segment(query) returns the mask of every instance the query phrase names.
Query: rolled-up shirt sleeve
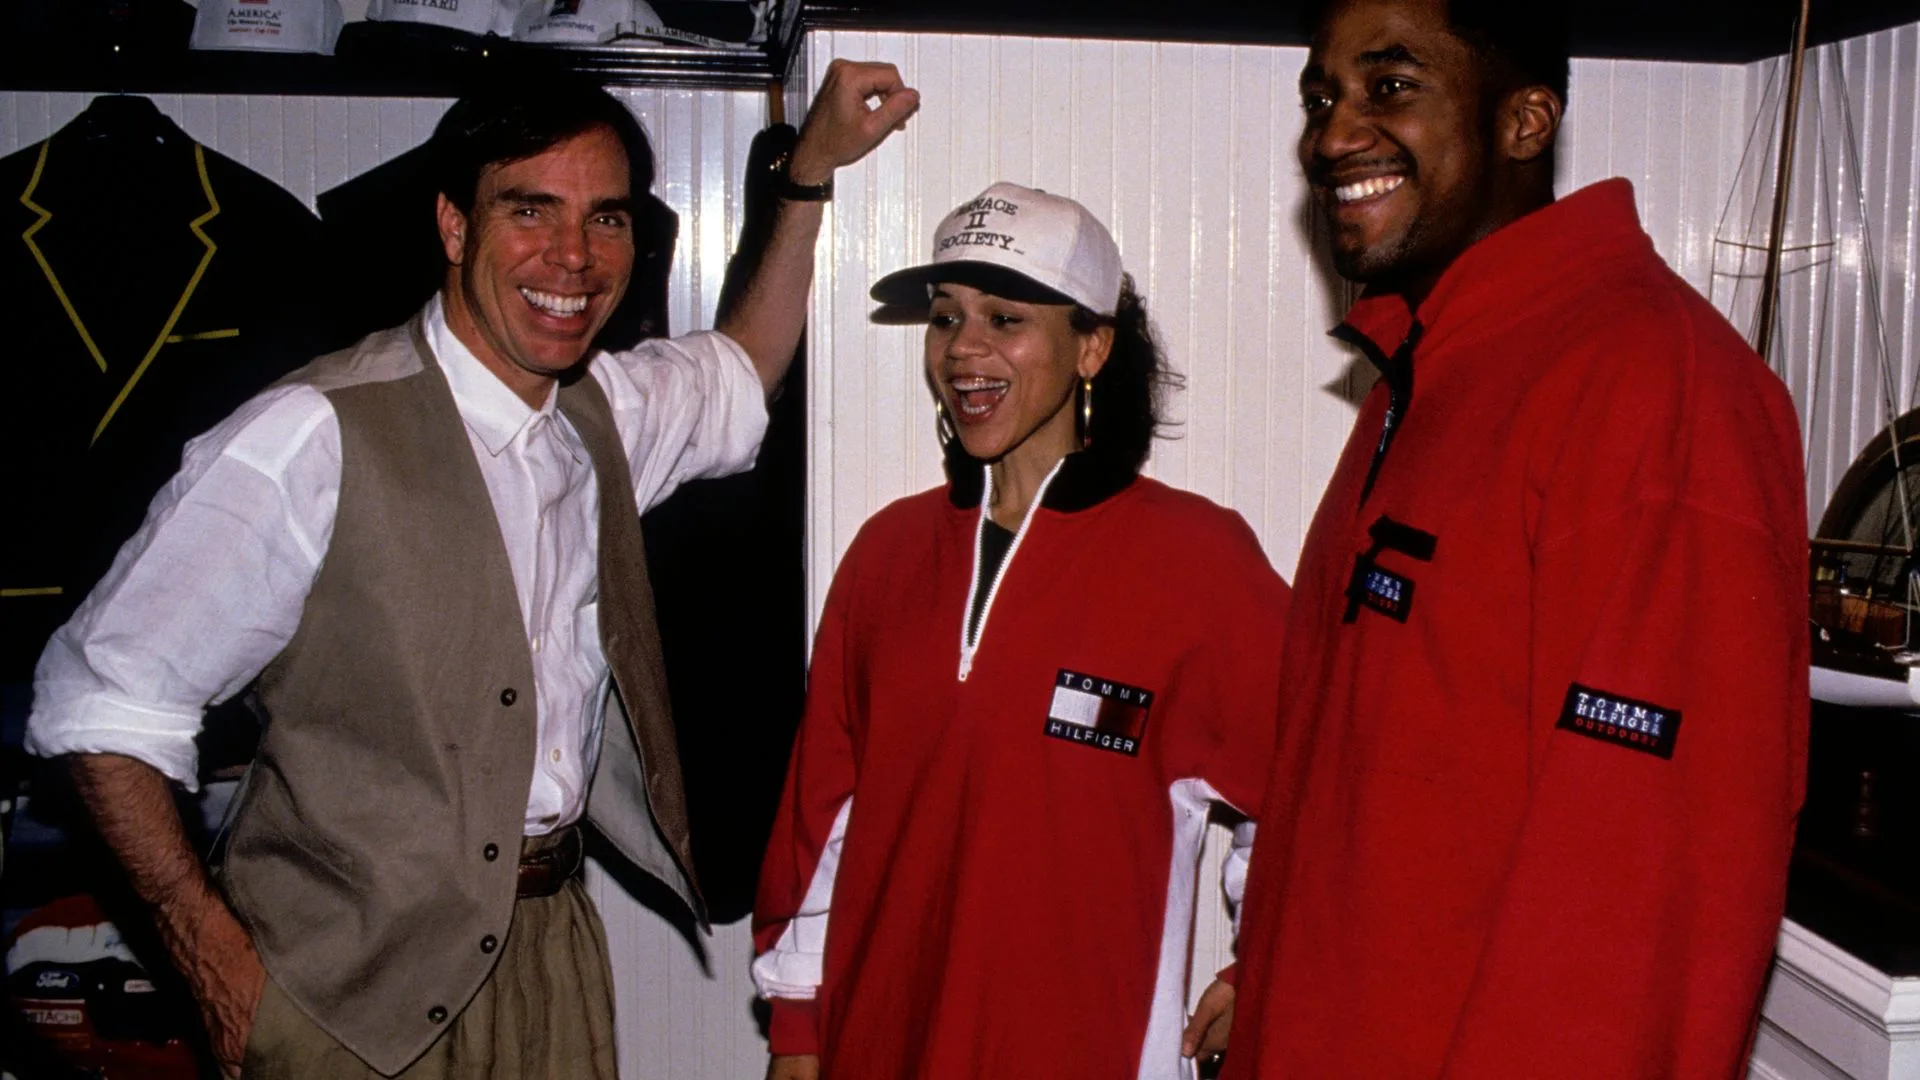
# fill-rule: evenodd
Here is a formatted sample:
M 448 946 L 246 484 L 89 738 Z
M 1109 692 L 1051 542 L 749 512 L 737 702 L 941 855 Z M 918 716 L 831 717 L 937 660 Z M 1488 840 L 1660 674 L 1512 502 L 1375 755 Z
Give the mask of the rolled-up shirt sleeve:
M 597 355 L 591 369 L 608 395 L 618 430 L 626 448 L 637 503 L 643 512 L 664 500 L 686 481 L 732 475 L 753 467 L 768 421 L 764 385 L 744 350 L 724 334 L 708 330 L 672 339 L 648 340 L 631 350 Z
M 197 746 L 204 708 L 241 691 L 291 639 L 329 542 L 338 500 L 341 458 L 338 423 L 325 396 L 307 386 L 285 386 L 266 391 L 185 448 L 181 470 L 153 500 L 145 520 L 71 619 L 52 636 L 37 665 L 26 747 L 37 756 L 108 752 L 141 760 L 190 789 L 197 787 Z

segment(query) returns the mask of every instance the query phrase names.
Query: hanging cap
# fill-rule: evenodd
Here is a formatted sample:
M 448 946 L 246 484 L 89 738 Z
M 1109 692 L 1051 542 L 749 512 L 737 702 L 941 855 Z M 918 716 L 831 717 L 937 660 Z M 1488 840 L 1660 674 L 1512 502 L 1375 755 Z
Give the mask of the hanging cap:
M 925 308 L 933 284 L 950 280 L 1017 301 L 1079 305 L 1108 318 L 1117 310 L 1123 272 L 1117 246 L 1106 227 L 1075 200 L 1002 181 L 949 213 L 935 232 L 931 262 L 889 274 L 873 285 L 869 296 L 883 304 Z

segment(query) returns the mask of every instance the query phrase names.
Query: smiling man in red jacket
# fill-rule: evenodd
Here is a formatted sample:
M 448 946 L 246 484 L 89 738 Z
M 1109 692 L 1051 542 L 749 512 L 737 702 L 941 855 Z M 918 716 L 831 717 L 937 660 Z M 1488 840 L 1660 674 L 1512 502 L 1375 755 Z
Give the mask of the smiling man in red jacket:
M 1782 386 L 1723 319 L 1660 260 L 1638 222 L 1631 186 L 1609 180 L 1554 202 L 1551 165 L 1568 79 L 1564 38 L 1544 32 L 1542 5 L 1466 0 L 1336 0 L 1321 16 L 1300 85 L 1306 119 L 1298 150 L 1316 203 L 1330 223 L 1335 266 L 1367 290 L 1336 332 L 1382 369 L 1311 527 L 1301 560 L 1287 637 L 1281 736 L 1244 911 L 1228 1077 L 1553 1080 L 1731 1077 L 1740 1072 L 1782 910 L 1787 862 L 1803 784 L 1807 711 L 1804 484 L 1795 412 Z M 1195 1027 L 1234 993 L 1216 985 Z

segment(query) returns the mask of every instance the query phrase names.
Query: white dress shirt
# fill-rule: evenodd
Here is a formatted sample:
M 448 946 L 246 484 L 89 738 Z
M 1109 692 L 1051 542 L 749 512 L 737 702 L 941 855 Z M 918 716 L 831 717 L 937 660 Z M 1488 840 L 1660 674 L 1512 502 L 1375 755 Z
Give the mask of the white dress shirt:
M 140 759 L 191 790 L 195 784 L 202 709 L 242 690 L 291 641 L 330 541 L 342 476 L 339 426 L 328 398 L 308 385 L 281 385 L 263 392 L 185 449 L 181 471 L 157 495 L 144 522 L 76 613 L 50 640 L 37 666 L 26 746 L 34 754 L 109 753 Z M 597 489 L 585 447 L 550 395 L 540 410 L 531 408 L 479 362 L 449 330 L 437 295 L 426 309 L 426 338 L 447 379 L 490 495 L 505 543 L 533 663 L 537 701 L 537 758 L 527 804 L 526 834 L 543 834 L 581 817 L 600 742 L 601 711 L 612 680 L 598 633 Z M 767 423 L 763 385 L 743 350 L 723 334 L 707 332 L 644 343 L 631 352 L 594 355 L 589 370 L 606 392 L 643 512 L 690 479 L 730 475 L 752 466 Z

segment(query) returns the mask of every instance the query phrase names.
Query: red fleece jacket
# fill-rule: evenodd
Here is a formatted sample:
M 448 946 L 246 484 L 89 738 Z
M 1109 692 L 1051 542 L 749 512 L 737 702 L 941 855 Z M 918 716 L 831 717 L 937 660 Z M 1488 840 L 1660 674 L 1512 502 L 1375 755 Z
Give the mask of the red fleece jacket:
M 1630 185 L 1614 180 L 1582 191 L 1501 230 L 1462 254 L 1423 304 L 1398 427 L 1363 499 L 1392 393 L 1385 378 L 1368 399 L 1305 542 L 1281 683 L 1290 688 L 1242 923 L 1238 1008 L 1225 1077 L 1416 1080 L 1637 1080 L 1734 1077 L 1740 1071 L 1782 911 L 1786 870 L 1803 781 L 1808 716 L 1804 483 L 1795 414 L 1784 388 L 1716 312 L 1660 260 L 1637 222 Z M 1413 319 L 1401 298 L 1363 298 L 1347 320 L 1393 366 Z
M 973 577 L 978 512 L 935 490 L 893 503 L 865 525 L 837 571 L 815 644 L 806 712 L 763 871 L 756 914 L 757 978 L 772 997 L 774 1053 L 820 1053 L 825 1076 L 853 1080 L 1056 1080 L 1079 1077 L 1177 1077 L 1200 848 L 1211 800 L 1255 815 L 1273 749 L 1280 639 L 1289 592 L 1238 515 L 1146 478 L 1083 510 L 1052 509 L 1065 477 L 1052 485 L 1005 564 L 964 682 L 959 676 L 962 619 Z M 831 891 L 830 917 L 810 926 L 797 918 Z M 828 855 L 843 811 L 845 843 Z

